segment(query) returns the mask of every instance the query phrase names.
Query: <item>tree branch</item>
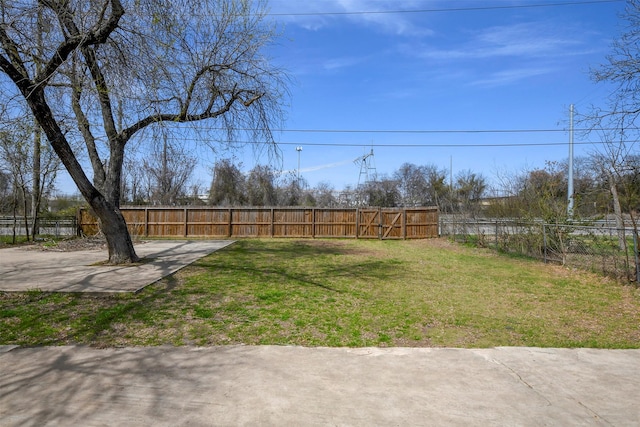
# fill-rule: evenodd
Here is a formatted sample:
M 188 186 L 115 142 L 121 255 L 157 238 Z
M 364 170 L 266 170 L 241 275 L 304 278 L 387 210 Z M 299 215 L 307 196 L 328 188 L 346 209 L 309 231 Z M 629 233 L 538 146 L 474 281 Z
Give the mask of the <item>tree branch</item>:
M 96 145 L 94 136 L 91 130 L 89 121 L 81 107 L 80 103 L 82 92 L 81 83 L 77 81 L 75 71 L 75 64 L 71 76 L 71 100 L 72 108 L 76 116 L 78 127 L 82 135 L 86 145 L 89 157 L 93 170 L 93 177 L 94 183 L 102 192 L 105 181 L 105 173 L 104 166 L 100 158 Z
M 60 65 L 66 61 L 71 53 L 76 49 L 106 42 L 110 34 L 116 29 L 121 18 L 124 14 L 124 9 L 121 4 L 120 0 L 110 0 L 111 6 L 111 14 L 106 22 L 102 22 L 108 2 L 105 3 L 100 19 L 91 31 L 83 33 L 77 27 L 73 19 L 73 13 L 69 8 L 69 3 L 66 1 L 44 0 L 39 0 L 42 5 L 51 9 L 57 16 L 61 24 L 71 35 L 66 37 L 65 41 L 60 44 L 51 58 L 35 79 L 35 83 L 39 84 L 47 80 L 57 70 Z
M 19 54 L 18 47 L 14 41 L 9 37 L 3 24 L 0 28 L 0 43 L 2 46 L 8 57 L 0 55 L 0 66 L 7 74 L 18 86 L 22 90 L 28 86 L 25 82 L 30 82 L 28 73 Z
M 215 118 L 225 114 L 232 108 L 233 104 L 237 101 L 241 102 L 246 107 L 250 107 L 256 101 L 265 95 L 254 91 L 243 90 L 237 91 L 235 87 L 230 97 L 222 107 L 214 111 L 211 111 L 211 104 L 201 114 L 186 114 L 184 108 L 177 114 L 155 114 L 146 117 L 129 127 L 121 131 L 120 135 L 124 144 L 127 141 L 137 132 L 154 123 L 163 122 L 185 123 L 198 121 Z M 247 99 L 242 98 L 246 95 L 251 97 Z
M 95 86 L 100 104 L 103 119 L 104 129 L 110 143 L 119 143 L 118 138 L 110 95 L 109 96 L 110 90 L 107 84 L 103 73 L 98 62 L 94 49 L 91 47 L 84 47 L 81 49 L 86 61 Z

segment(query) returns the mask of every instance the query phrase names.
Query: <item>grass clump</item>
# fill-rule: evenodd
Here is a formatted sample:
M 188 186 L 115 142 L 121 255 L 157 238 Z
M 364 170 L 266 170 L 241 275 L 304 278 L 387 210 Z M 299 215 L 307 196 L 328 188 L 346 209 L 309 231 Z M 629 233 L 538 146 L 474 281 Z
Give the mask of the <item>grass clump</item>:
M 427 346 L 472 347 L 509 346 L 640 348 L 640 295 L 637 289 L 590 274 L 526 260 L 503 257 L 488 251 L 455 245 L 444 240 L 397 241 L 343 240 L 270 240 L 242 240 L 199 261 L 137 294 L 97 297 L 78 294 L 0 293 L 0 340 L 2 344 L 36 345 L 82 343 L 96 346 L 153 345 L 163 344 L 180 345 L 267 344 L 317 346 Z

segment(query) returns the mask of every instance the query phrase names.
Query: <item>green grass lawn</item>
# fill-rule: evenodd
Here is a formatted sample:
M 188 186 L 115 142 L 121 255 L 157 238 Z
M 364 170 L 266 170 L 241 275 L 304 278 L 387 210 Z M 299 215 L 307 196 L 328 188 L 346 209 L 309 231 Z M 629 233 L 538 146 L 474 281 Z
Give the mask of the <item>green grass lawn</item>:
M 427 346 L 472 347 L 511 346 L 640 348 L 640 290 L 595 275 L 531 261 L 501 256 L 489 251 L 460 246 L 441 239 L 413 241 L 343 240 L 270 240 L 242 240 L 199 261 L 137 294 L 98 297 L 75 294 L 0 293 L 0 344 L 39 345 L 86 344 L 95 346 L 269 344 L 316 346 Z
M 22 244 L 26 242 L 27 242 L 27 240 L 26 236 L 16 236 L 15 243 L 13 241 L 13 237 L 11 236 L 0 236 L 0 247 L 16 244 Z

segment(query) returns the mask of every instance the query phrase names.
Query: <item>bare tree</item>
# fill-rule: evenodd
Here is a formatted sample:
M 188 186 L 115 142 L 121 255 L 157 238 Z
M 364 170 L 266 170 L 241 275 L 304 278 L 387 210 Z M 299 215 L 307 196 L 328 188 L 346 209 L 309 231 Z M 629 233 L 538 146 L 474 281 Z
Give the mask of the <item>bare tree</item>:
M 463 170 L 458 173 L 456 179 L 455 190 L 460 204 L 460 208 L 474 216 L 478 214 L 480 209 L 480 201 L 484 194 L 487 188 L 486 179 L 482 174 L 475 173 L 470 170 Z
M 388 207 L 397 207 L 401 202 L 401 196 L 399 188 L 399 183 L 397 180 L 385 177 L 382 177 L 375 181 L 370 181 L 365 184 L 360 186 L 357 190 L 361 193 L 360 200 L 363 200 L 365 204 L 369 206 Z
M 611 52 L 606 58 L 606 62 L 591 71 L 592 78 L 596 83 L 605 82 L 614 86 L 605 107 L 593 108 L 591 112 L 582 117 L 581 121 L 586 124 L 599 135 L 602 142 L 601 149 L 593 153 L 592 158 L 594 165 L 606 177 L 613 202 L 614 210 L 618 228 L 622 230 L 624 226 L 623 213 L 619 192 L 622 176 L 631 169 L 632 157 L 636 154 L 635 143 L 638 139 L 637 122 L 640 112 L 640 64 L 638 60 L 640 41 L 640 0 L 628 0 L 623 17 L 627 24 L 623 33 L 612 43 Z M 636 221 L 630 209 L 628 213 L 636 230 Z M 620 238 L 621 247 L 627 244 L 621 233 Z
M 0 214 L 4 214 L 8 212 L 11 205 L 11 193 L 12 183 L 10 174 L 0 169 Z
M 498 217 L 518 217 L 528 219 L 537 219 L 542 218 L 546 221 L 553 223 L 561 223 L 567 220 L 567 189 L 568 159 L 560 162 L 548 162 L 543 169 L 523 169 L 519 171 L 497 171 L 494 176 L 493 200 L 486 210 L 486 215 Z M 608 184 L 605 176 L 592 157 L 575 157 L 574 162 L 574 175 L 575 201 L 574 218 L 588 218 L 604 214 L 609 207 L 611 198 L 608 192 Z
M 338 206 L 343 207 L 355 207 L 359 206 L 359 196 L 357 190 L 350 185 L 347 185 L 339 192 L 337 202 L 338 202 Z
M 223 159 L 214 165 L 212 181 L 209 196 L 209 201 L 211 205 L 226 206 L 240 206 L 245 204 L 247 199 L 246 192 L 246 181 L 245 177 L 239 168 L 228 159 Z
M 1 160 L 0 162 L 0 215 L 7 216 L 13 213 L 13 208 L 15 205 L 14 191 L 13 193 L 14 186 L 11 175 L 7 170 L 5 173 L 5 166 Z M 15 243 L 16 239 L 15 231 L 13 231 L 12 242 Z M 15 230 L 16 226 L 16 220 L 14 214 L 13 229 Z
M 149 193 L 145 187 L 145 174 L 140 160 L 136 158 L 130 158 L 128 154 L 123 163 L 123 174 L 121 186 L 121 203 L 124 203 L 138 205 L 148 203 L 149 199 Z
M 422 172 L 427 181 L 428 189 L 428 193 L 427 204 L 439 206 L 441 210 L 451 209 L 452 203 L 452 187 L 446 183 L 447 171 L 443 169 L 439 169 L 434 165 L 422 166 Z
M 638 47 L 640 43 L 640 0 L 628 0 L 623 18 L 626 22 L 626 31 L 612 43 L 611 52 L 606 58 L 605 63 L 591 70 L 591 76 L 596 83 L 606 82 L 613 85 L 614 89 L 610 95 L 606 107 L 595 108 L 580 121 L 590 121 L 594 129 L 607 129 L 625 132 L 636 126 L 634 125 L 640 114 L 640 93 L 638 83 L 640 76 L 640 65 L 638 61 Z
M 256 165 L 249 173 L 246 182 L 248 200 L 248 204 L 254 206 L 273 206 L 277 204 L 276 178 L 275 171 L 271 167 L 263 165 Z
M 601 213 L 606 209 L 608 199 L 605 187 L 603 185 L 601 177 L 600 170 L 593 167 L 592 159 L 588 156 L 579 156 L 574 158 L 573 165 L 574 170 L 573 174 L 574 184 L 574 199 L 575 203 L 574 212 L 574 216 L 585 218 L 593 217 Z M 568 177 L 568 159 L 561 162 L 563 174 Z
M 280 177 L 278 181 L 279 185 L 276 186 L 277 201 L 276 205 L 283 206 L 301 206 L 305 205 L 306 197 L 306 190 L 307 184 L 305 179 L 298 176 L 296 172 L 289 172 Z
M 398 182 L 398 186 L 401 196 L 401 204 L 405 206 L 422 206 L 426 204 L 426 201 L 429 195 L 428 184 L 423 168 L 410 163 L 405 163 L 394 173 L 394 177 Z
M 418 206 L 439 205 L 446 200 L 446 196 L 449 191 L 446 181 L 446 171 L 440 169 L 434 165 L 423 165 L 419 166 L 409 163 L 404 163 L 394 174 L 394 179 L 398 181 L 403 206 Z
M 523 218 L 532 219 L 542 218 L 545 222 L 554 223 L 560 223 L 567 220 L 567 196 L 566 173 L 561 164 L 557 162 L 547 162 L 544 168 L 525 171 L 513 178 L 515 185 L 515 215 Z
M 254 138 L 273 143 L 270 126 L 279 117 L 280 101 L 286 89 L 283 74 L 268 61 L 262 49 L 273 41 L 276 34 L 264 21 L 265 5 L 262 1 L 228 0 L 169 2 L 157 0 L 36 1 L 27 0 L 19 2 L 2 2 L 0 28 L 0 69 L 14 85 L 16 91 L 6 90 L 3 95 L 8 100 L 18 95 L 23 99 L 85 199 L 98 217 L 107 240 L 110 263 L 125 263 L 138 261 L 119 206 L 124 155 L 128 143 L 146 129 L 161 123 L 174 124 L 216 120 L 229 138 L 238 129 L 256 129 Z M 92 167 L 93 184 L 88 178 L 73 148 L 74 134 L 68 133 L 70 119 L 75 122 Z M 63 92 L 65 102 L 50 102 L 55 91 Z M 43 35 L 41 45 L 36 41 L 38 32 Z M 43 22 L 47 23 L 46 31 L 41 31 Z
M 27 237 L 35 239 L 38 232 L 37 224 L 42 200 L 50 193 L 53 188 L 57 172 L 60 166 L 58 159 L 50 148 L 36 149 L 32 143 L 33 127 L 24 121 L 20 120 L 9 124 L 5 123 L 5 130 L 0 133 L 0 158 L 11 175 L 14 192 L 14 204 L 19 201 Z M 31 214 L 31 224 L 28 218 Z M 37 162 L 33 161 L 37 156 Z
M 338 200 L 336 199 L 334 187 L 330 183 L 326 182 L 319 182 L 316 186 L 313 191 L 315 200 L 315 206 L 319 207 L 324 208 L 334 207 L 338 205 Z
M 605 140 L 600 151 L 594 151 L 591 156 L 592 167 L 600 173 L 607 185 L 610 193 L 616 226 L 618 230 L 619 249 L 626 249 L 626 241 L 624 229 L 625 225 L 625 220 L 624 213 L 627 212 L 635 230 L 637 222 L 634 213 L 635 207 L 632 201 L 637 198 L 640 194 L 633 194 L 633 189 L 624 185 L 630 181 L 623 179 L 630 174 L 635 175 L 636 168 L 635 159 L 638 158 L 632 154 L 631 147 L 624 143 L 617 143 Z M 621 197 L 621 192 L 628 197 Z
M 156 149 L 142 161 L 142 173 L 146 176 L 146 180 L 149 185 L 148 192 L 148 201 L 153 204 L 168 205 L 174 205 L 187 196 L 188 190 L 188 183 L 193 171 L 193 165 L 196 163 L 197 159 L 187 153 L 185 149 L 174 142 L 168 140 L 166 134 L 162 136 L 162 141 Z
M 15 243 L 17 221 L 19 212 L 22 212 L 23 225 L 26 231 L 27 241 L 30 237 L 28 217 L 29 212 L 28 209 L 29 191 L 31 179 L 31 174 L 29 168 L 29 147 L 27 142 L 23 137 L 27 133 L 13 132 L 2 132 L 0 135 L 0 155 L 11 175 L 11 179 L 13 186 L 12 214 L 13 216 L 13 239 Z

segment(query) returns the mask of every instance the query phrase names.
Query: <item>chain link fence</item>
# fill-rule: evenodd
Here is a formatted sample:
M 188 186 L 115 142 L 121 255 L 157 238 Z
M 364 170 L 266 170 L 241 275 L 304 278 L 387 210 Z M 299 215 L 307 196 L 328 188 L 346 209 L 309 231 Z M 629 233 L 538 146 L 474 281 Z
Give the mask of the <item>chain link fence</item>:
M 68 216 L 70 217 L 46 218 L 38 218 L 38 235 L 56 236 L 56 238 L 74 236 L 78 235 L 77 217 Z M 24 217 L 0 217 L 0 236 L 10 236 L 15 234 L 17 236 L 25 236 L 27 232 L 25 225 L 25 221 Z M 31 232 L 32 218 L 28 216 L 27 221 L 30 233 Z
M 638 257 L 638 242 L 637 231 L 632 228 L 616 228 L 603 221 L 584 224 L 550 224 L 540 221 L 528 222 L 511 219 L 473 219 L 453 215 L 440 217 L 440 234 L 458 242 L 471 243 L 477 246 L 495 249 L 499 252 L 520 255 L 537 259 L 547 263 L 553 263 L 591 271 L 620 280 L 637 282 L 639 266 Z

